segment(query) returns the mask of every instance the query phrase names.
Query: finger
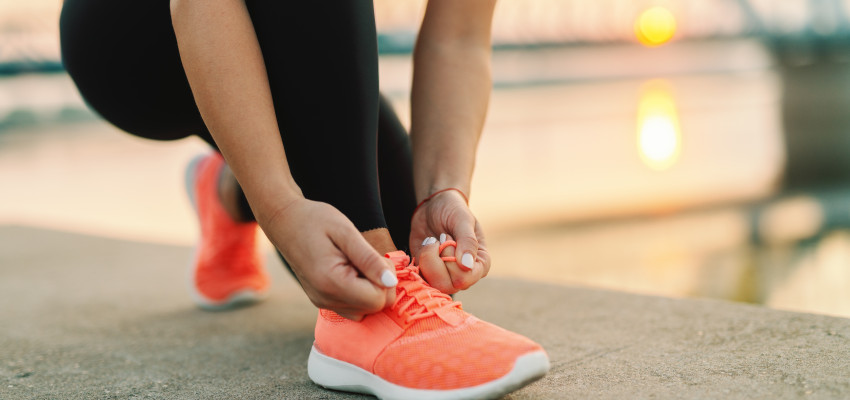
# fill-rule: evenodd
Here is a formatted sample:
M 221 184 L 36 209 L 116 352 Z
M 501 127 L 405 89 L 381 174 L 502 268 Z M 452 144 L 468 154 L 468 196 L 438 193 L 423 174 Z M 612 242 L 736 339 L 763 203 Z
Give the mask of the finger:
M 389 290 L 375 285 L 367 279 L 356 275 L 356 271 L 352 266 L 343 267 L 349 270 L 337 273 L 338 268 L 331 271 L 330 277 L 332 282 L 331 289 L 328 293 L 324 293 L 325 296 L 335 299 L 335 303 L 340 304 L 339 308 L 349 309 L 348 314 L 368 314 L 380 311 L 386 306 L 387 296 L 385 292 Z
M 425 238 L 421 245 L 422 247 L 427 246 L 434 244 L 435 244 L 439 241 L 438 240 L 436 237 L 430 236 L 426 238 Z
M 421 240 L 412 238 L 414 237 L 412 233 L 408 243 L 409 247 L 408 246 L 409 250 L 411 256 L 414 257 L 418 255 L 421 247 Z
M 438 253 L 439 249 L 436 237 L 431 243 L 423 246 L 419 254 L 419 264 L 420 272 L 424 279 L 433 287 L 445 293 L 450 294 L 457 292 L 452 283 L 451 278 L 445 264 Z
M 458 290 L 465 290 L 477 282 L 482 277 L 483 269 L 476 263 L 475 267 L 470 270 L 462 269 L 457 262 L 445 261 L 447 259 L 456 259 L 455 254 L 455 246 L 450 245 L 452 242 L 450 235 L 443 246 L 442 244 L 443 251 L 439 254 L 444 261 L 452 283 L 453 287 Z
M 423 247 L 430 244 L 437 243 L 438 239 L 434 237 L 428 236 L 420 243 L 418 242 L 414 243 L 411 247 L 411 256 L 415 255 L 418 257 Z
M 454 264 L 458 262 L 455 256 L 456 252 L 456 248 L 457 244 L 451 236 L 446 234 L 441 234 L 440 239 L 441 239 L 439 248 L 438 252 L 441 258 L 447 266 L 451 265 L 457 268 Z
M 365 314 L 348 311 L 344 311 L 342 309 L 338 310 L 331 310 L 337 313 L 339 315 L 350 320 L 357 322 L 361 321 L 365 316 Z
M 343 317 L 351 320 L 357 322 L 362 321 L 368 314 L 356 309 L 351 308 L 346 306 L 341 306 L 330 309 Z
M 419 252 L 421 251 L 422 243 L 421 239 L 415 239 L 411 236 L 409 243 L 409 248 L 411 256 L 418 256 Z
M 354 268 L 346 263 L 340 263 L 327 271 L 322 278 L 305 287 L 305 291 L 313 304 L 320 308 L 329 309 L 349 319 L 357 321 L 363 318 L 363 316 L 379 306 L 378 303 L 383 303 L 383 293 L 377 292 L 373 295 L 368 292 L 377 288 L 367 280 L 359 275 Z M 337 256 L 342 258 L 342 253 Z
M 491 267 L 491 256 L 487 248 L 486 240 L 480 223 L 476 221 L 475 229 L 479 244 L 478 261 L 480 261 L 482 269 L 482 278 L 487 276 Z
M 395 301 L 396 295 L 394 290 L 388 289 L 384 289 L 385 300 L 384 301 L 384 306 L 380 309 L 376 311 L 371 309 L 367 310 L 355 305 L 344 303 L 338 303 L 331 307 L 324 307 L 332 310 L 345 318 L 355 321 L 360 321 L 369 314 L 372 314 L 392 305 Z
M 475 231 L 475 219 L 467 214 L 463 217 L 461 217 L 459 222 L 453 227 L 452 235 L 457 243 L 456 256 L 458 259 L 460 268 L 468 271 L 473 269 L 475 263 L 479 245 Z
M 394 288 L 398 282 L 392 261 L 380 255 L 363 237 L 352 225 L 341 229 L 330 230 L 329 235 L 334 244 L 342 251 L 345 256 L 353 265 L 360 272 L 373 284 L 382 288 Z
M 385 308 L 388 307 L 392 306 L 395 302 L 397 297 L 396 290 L 394 289 L 385 289 L 386 296 L 385 303 Z

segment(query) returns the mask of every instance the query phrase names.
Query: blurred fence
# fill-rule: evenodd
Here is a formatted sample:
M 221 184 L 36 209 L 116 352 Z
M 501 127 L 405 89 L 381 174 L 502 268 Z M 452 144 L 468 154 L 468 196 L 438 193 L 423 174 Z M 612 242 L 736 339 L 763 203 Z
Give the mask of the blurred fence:
M 666 7 L 676 15 L 679 39 L 715 38 L 756 35 L 774 38 L 795 37 L 842 37 L 848 34 L 848 0 L 661 0 L 501 0 L 498 4 L 494 22 L 494 41 L 497 46 L 526 46 L 530 45 L 623 42 L 634 41 L 633 23 L 638 14 L 649 7 L 659 5 Z M 62 0 L 0 0 L 0 75 L 29 71 L 61 71 L 58 43 L 58 17 Z M 426 2 L 422 0 L 375 0 L 376 14 L 380 34 L 380 47 L 383 52 L 409 52 Z
M 44 72 L 61 70 L 61 66 L 58 39 L 58 18 L 62 0 L 0 0 L 0 75 L 11 74 L 30 71 Z

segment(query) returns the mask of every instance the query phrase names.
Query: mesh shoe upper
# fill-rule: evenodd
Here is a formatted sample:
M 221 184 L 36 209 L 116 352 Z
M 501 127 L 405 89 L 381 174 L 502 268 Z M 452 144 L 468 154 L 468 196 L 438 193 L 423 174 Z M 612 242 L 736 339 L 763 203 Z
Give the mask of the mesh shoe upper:
M 316 347 L 326 355 L 354 364 L 392 383 L 410 388 L 444 390 L 464 388 L 479 385 L 499 378 L 510 372 L 516 359 L 522 355 L 542 349 L 539 345 L 524 337 L 478 319 L 462 310 L 460 303 L 452 301 L 450 297 L 429 286 L 421 277 L 417 267 L 409 263 L 409 258 L 401 251 L 386 255 L 395 261 L 398 280 L 396 303 L 381 312 L 368 316 L 361 322 L 349 321 L 328 310 L 321 310 L 316 329 Z
M 197 252 L 193 282 L 200 293 L 209 300 L 222 301 L 237 291 L 248 289 L 260 292 L 266 290 L 269 284 L 269 279 L 264 269 L 262 260 L 256 246 L 257 222 L 240 223 L 233 220 L 220 203 L 218 195 L 218 182 L 224 161 L 220 153 L 212 153 L 200 161 L 195 172 L 195 180 L 193 185 L 195 204 L 200 221 L 201 239 Z

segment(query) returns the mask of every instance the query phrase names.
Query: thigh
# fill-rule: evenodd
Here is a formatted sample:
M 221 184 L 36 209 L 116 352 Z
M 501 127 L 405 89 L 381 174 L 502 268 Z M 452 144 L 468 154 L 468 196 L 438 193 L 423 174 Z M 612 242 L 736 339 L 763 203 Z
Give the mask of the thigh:
M 377 46 L 372 0 L 350 0 L 335 2 L 289 2 L 258 0 L 246 1 L 264 58 L 278 123 L 292 175 L 307 198 L 329 203 L 341 211 L 362 231 L 386 226 L 381 206 L 378 186 L 377 169 L 378 81 Z
M 131 134 L 154 139 L 177 139 L 193 134 L 208 135 L 196 106 L 181 63 L 171 22 L 169 0 L 120 1 L 110 0 L 65 0 L 60 20 L 60 31 L 63 62 L 86 102 L 107 120 Z

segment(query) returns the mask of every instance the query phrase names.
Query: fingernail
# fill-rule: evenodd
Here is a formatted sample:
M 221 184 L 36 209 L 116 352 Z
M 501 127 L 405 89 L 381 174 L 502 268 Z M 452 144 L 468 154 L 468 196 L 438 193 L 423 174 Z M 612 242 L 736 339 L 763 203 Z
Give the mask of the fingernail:
M 398 284 L 398 280 L 395 274 L 392 272 L 388 270 L 384 270 L 381 276 L 381 281 L 384 286 L 389 288 L 390 287 L 394 287 Z
M 474 264 L 474 259 L 471 253 L 466 253 L 462 256 L 461 263 L 461 264 L 471 270 Z
M 433 244 L 437 242 L 437 238 L 433 237 L 427 237 L 423 243 L 423 246 Z
M 447 237 L 445 233 L 441 233 L 439 240 L 440 244 L 446 243 L 445 242 Z

